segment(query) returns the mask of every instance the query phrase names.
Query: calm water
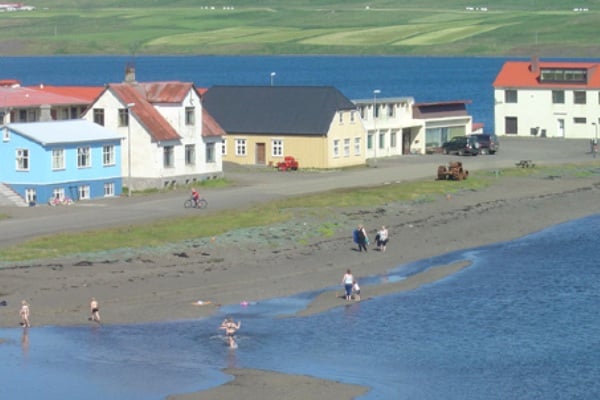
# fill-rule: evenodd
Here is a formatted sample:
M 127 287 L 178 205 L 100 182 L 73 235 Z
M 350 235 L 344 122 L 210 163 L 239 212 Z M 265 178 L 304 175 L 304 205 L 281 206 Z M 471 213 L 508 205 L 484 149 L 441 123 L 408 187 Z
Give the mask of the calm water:
M 388 276 L 363 279 L 363 292 L 368 295 L 368 284 L 383 279 L 397 280 L 439 264 L 465 259 L 473 260 L 472 266 L 448 278 L 413 291 L 383 297 L 336 309 L 312 317 L 278 319 L 278 315 L 302 308 L 315 293 L 253 304 L 245 308 L 238 305 L 227 306 L 222 312 L 243 320 L 238 350 L 229 351 L 216 329 L 223 315 L 203 320 L 129 326 L 80 327 L 66 328 L 46 327 L 30 329 L 27 345 L 22 345 L 22 329 L 0 329 L 0 336 L 10 341 L 0 346 L 0 374 L 3 378 L 2 390 L 26 400 L 80 398 L 91 400 L 144 400 L 163 399 L 167 394 L 208 388 L 229 380 L 218 371 L 224 367 L 256 368 L 314 376 L 369 386 L 373 389 L 362 399 L 462 400 L 467 399 L 582 399 L 597 400 L 600 396 L 600 310 L 600 267 L 597 262 L 600 215 L 567 223 L 514 241 L 449 254 L 400 267 Z
M 56 85 L 103 85 L 107 83 L 123 81 L 126 63 L 135 61 L 137 81 L 155 81 L 174 80 L 194 82 L 197 87 L 210 87 L 214 85 L 269 85 L 271 81 L 271 72 L 275 72 L 273 83 L 277 85 L 323 85 L 334 86 L 351 99 L 372 99 L 375 88 L 381 90 L 379 97 L 414 97 L 417 102 L 460 100 L 473 101 L 468 107 L 476 122 L 483 122 L 488 130 L 493 131 L 493 94 L 492 83 L 504 62 L 505 58 L 415 57 L 327 56 L 151 56 L 133 58 L 124 56 L 64 56 L 60 57 L 8 57 L 0 59 L 1 79 L 18 79 L 25 85 L 49 84 Z

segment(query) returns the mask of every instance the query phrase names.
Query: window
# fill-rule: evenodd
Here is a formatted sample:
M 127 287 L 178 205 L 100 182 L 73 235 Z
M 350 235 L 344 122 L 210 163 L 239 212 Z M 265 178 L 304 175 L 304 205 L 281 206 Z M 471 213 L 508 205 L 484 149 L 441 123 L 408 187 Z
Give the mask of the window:
M 393 104 L 389 104 L 388 107 L 387 112 L 388 110 L 388 117 L 394 117 L 395 115 L 395 108 Z
M 384 149 L 385 147 L 385 131 L 381 132 L 380 131 L 379 136 L 378 145 L 379 149 Z
M 98 124 L 99 125 L 104 126 L 104 109 L 93 109 L 93 113 L 94 123 Z
M 587 69 L 555 69 L 557 68 L 547 69 L 545 68 L 541 70 L 540 79 L 543 82 L 576 82 L 583 83 L 587 82 Z
M 172 146 L 165 146 L 163 149 L 163 166 L 166 168 L 172 168 L 174 165 L 174 147 Z
M 16 152 L 16 169 L 19 171 L 25 171 L 29 170 L 29 154 L 28 149 L 17 149 Z
M 508 134 L 517 134 L 518 132 L 518 122 L 517 117 L 505 117 L 505 133 Z
M 339 143 L 339 139 L 335 139 L 333 142 L 333 156 L 334 158 L 338 158 L 340 156 L 339 151 L 340 153 Z
M 63 200 L 65 197 L 65 192 L 64 188 L 60 187 L 61 188 L 54 188 L 53 191 L 52 195 L 52 199 L 56 199 Z
M 24 109 L 20 110 L 19 111 L 19 122 L 27 122 L 27 110 L 22 110 Z
M 236 139 L 235 142 L 235 155 L 238 156 L 245 156 L 246 154 L 246 140 L 244 139 Z
M 574 104 L 586 104 L 586 92 L 584 91 L 575 91 L 573 92 L 574 98 Z
M 129 125 L 129 113 L 127 108 L 120 108 L 118 111 L 118 126 L 121 127 L 125 127 Z
M 186 107 L 185 110 L 185 124 L 188 125 L 195 125 L 195 108 L 193 107 Z
M 363 119 L 364 120 L 366 115 L 365 111 L 365 107 L 363 106 L 361 107 L 360 108 L 360 115 L 361 119 Z
M 505 103 L 517 103 L 518 101 L 517 90 L 511 89 L 507 90 L 505 90 Z
M 115 154 L 114 145 L 104 145 L 103 148 L 103 165 L 106 166 L 110 166 L 115 165 Z
M 390 136 L 390 147 L 392 148 L 396 148 L 397 146 L 397 131 L 391 131 Z
M 227 155 L 227 144 L 226 139 L 222 139 L 221 148 L 222 157 Z
M 378 118 L 379 116 L 379 106 L 375 104 L 374 107 L 374 118 Z
M 355 115 L 356 111 L 354 110 L 353 109 L 350 113 L 350 122 L 353 123 L 355 122 Z
M 82 185 L 78 187 L 78 199 L 81 200 L 89 199 L 90 197 L 90 186 L 88 185 Z
M 587 123 L 587 119 L 584 117 L 574 117 L 573 121 L 574 121 L 575 124 L 585 124 Z
M 55 170 L 60 170 L 65 169 L 65 153 L 64 149 L 53 149 L 52 152 L 52 169 Z
M 563 90 L 553 90 L 552 93 L 552 103 L 555 104 L 564 104 L 565 102 L 565 94 Z
M 10 139 L 10 133 L 8 129 L 8 128 L 5 127 L 3 130 L 3 141 L 9 141 Z
M 357 156 L 361 155 L 361 139 L 360 137 L 356 137 L 354 140 L 354 152 Z
M 375 134 L 374 132 L 369 132 L 367 138 L 367 149 L 369 150 L 373 149 L 373 138 Z
M 77 167 L 80 168 L 84 168 L 91 167 L 91 158 L 90 147 L 81 147 L 77 148 Z
M 216 160 L 215 143 L 207 143 L 206 146 L 206 162 L 208 163 L 212 163 L 216 162 Z
M 283 140 L 279 139 L 273 139 L 272 142 L 272 156 L 275 157 L 279 157 L 283 156 L 284 151 L 283 150 Z
M 115 184 L 112 182 L 107 182 L 105 183 L 104 184 L 104 197 L 113 197 L 115 194 Z
M 344 146 L 343 151 L 344 157 L 349 157 L 350 155 L 350 140 L 351 139 L 347 138 L 345 139 L 344 140 Z
M 195 145 L 191 144 L 193 145 L 185 145 L 185 165 L 195 165 L 196 163 Z
M 339 116 L 339 123 L 342 124 L 343 122 L 343 112 L 340 111 L 338 114 Z
M 25 200 L 28 204 L 37 202 L 37 197 L 36 190 L 32 188 L 27 188 L 25 191 Z

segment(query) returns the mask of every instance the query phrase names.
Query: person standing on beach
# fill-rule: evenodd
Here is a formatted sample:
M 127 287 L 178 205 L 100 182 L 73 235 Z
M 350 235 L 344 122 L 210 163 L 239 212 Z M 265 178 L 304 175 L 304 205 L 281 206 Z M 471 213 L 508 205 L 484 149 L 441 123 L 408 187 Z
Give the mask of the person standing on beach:
M 377 247 L 379 251 L 385 252 L 387 244 L 389 237 L 389 233 L 386 227 L 384 226 L 383 225 L 377 233 Z
M 94 297 L 92 297 L 90 303 L 90 311 L 91 313 L 90 320 L 95 322 L 100 323 L 99 306 L 99 305 L 97 301 Z
M 356 237 L 356 241 L 358 245 L 358 251 L 361 252 L 363 251 L 367 252 L 368 237 L 365 229 L 363 225 L 359 224 L 355 232 Z
M 235 323 L 231 317 L 227 317 L 222 323 L 219 329 L 225 330 L 225 334 L 228 339 L 229 347 L 232 348 L 237 348 L 237 344 L 234 337 L 235 333 L 240 329 L 241 325 L 241 320 Z
M 19 310 L 20 321 L 20 325 L 26 328 L 30 328 L 30 310 L 29 305 L 26 300 L 22 300 L 21 305 L 20 312 Z
M 354 280 L 352 291 L 353 291 L 354 299 L 358 301 L 362 300 L 361 299 L 361 295 L 360 297 L 361 290 L 357 280 Z
M 346 273 L 343 275 L 342 282 L 343 287 L 344 285 L 345 293 L 345 299 L 348 301 L 352 300 L 351 299 L 353 286 L 355 281 L 350 269 L 347 269 Z

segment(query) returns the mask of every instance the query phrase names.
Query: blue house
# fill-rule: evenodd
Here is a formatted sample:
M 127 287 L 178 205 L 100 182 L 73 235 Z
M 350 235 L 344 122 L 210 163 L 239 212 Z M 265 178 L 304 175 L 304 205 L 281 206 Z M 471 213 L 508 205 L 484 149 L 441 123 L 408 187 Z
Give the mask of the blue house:
M 2 139 L 0 143 L 0 182 L 22 197 L 25 203 L 44 203 L 53 198 L 80 200 L 105 197 L 120 196 L 122 188 L 121 167 L 121 146 L 122 136 L 95 123 L 84 120 L 64 120 L 57 121 L 22 123 L 10 123 L 2 127 Z

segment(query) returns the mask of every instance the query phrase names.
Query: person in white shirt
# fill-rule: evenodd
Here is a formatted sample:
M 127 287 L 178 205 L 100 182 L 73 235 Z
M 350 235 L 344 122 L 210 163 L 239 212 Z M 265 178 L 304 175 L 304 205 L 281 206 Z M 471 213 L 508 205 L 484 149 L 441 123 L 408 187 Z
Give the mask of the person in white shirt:
M 385 252 L 387 244 L 389 238 L 389 234 L 387 228 L 383 225 L 379 231 L 378 230 L 377 237 L 377 247 L 380 251 Z
M 351 300 L 353 284 L 354 284 L 354 278 L 352 274 L 350 269 L 347 269 L 346 273 L 343 275 L 342 282 L 343 287 L 344 285 L 345 291 L 345 298 L 347 301 Z

